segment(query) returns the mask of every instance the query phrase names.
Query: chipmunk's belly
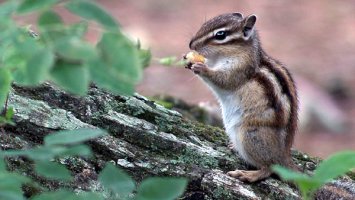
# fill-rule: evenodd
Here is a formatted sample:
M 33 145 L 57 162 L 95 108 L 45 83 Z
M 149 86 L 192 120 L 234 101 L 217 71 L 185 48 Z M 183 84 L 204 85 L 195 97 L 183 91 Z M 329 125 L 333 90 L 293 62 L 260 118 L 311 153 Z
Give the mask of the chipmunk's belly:
M 228 135 L 231 142 L 232 142 L 235 149 L 243 159 L 244 159 L 248 162 L 250 162 L 246 153 L 242 142 L 243 138 L 242 132 L 239 131 L 242 120 L 242 112 L 243 114 L 242 108 L 240 104 L 240 100 L 237 95 L 233 92 L 221 91 L 216 91 L 220 104 L 221 105 L 223 122 L 225 127 L 226 132 Z
M 242 115 L 243 111 L 241 106 L 240 99 L 234 91 L 228 91 L 220 88 L 214 84 L 207 78 L 201 77 L 213 92 L 217 98 L 220 104 L 222 111 L 222 115 L 223 121 L 227 135 L 228 135 L 230 140 L 233 144 L 234 148 L 244 160 L 251 164 L 253 164 L 247 155 L 243 143 L 243 134 L 240 130 L 240 126 L 242 121 Z M 231 63 L 236 63 L 237 61 L 228 59 L 224 59 L 216 61 L 210 60 L 212 59 L 207 59 L 207 62 L 213 62 L 207 65 L 212 66 L 216 66 L 213 68 L 226 68 L 230 67 Z M 228 64 L 225 63 L 230 63 Z

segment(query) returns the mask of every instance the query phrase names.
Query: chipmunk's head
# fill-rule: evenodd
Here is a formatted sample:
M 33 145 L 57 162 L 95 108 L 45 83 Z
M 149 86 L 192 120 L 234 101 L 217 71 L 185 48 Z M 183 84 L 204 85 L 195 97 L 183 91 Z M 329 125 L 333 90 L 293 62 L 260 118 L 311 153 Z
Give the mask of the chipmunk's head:
M 244 18 L 242 14 L 238 13 L 230 13 L 226 14 L 223 14 L 213 18 L 203 24 L 199 31 L 195 34 L 191 40 L 189 45 L 190 49 L 194 50 L 205 56 L 207 58 L 215 58 L 220 56 L 227 57 L 233 57 L 236 53 L 245 51 L 245 49 L 255 46 L 255 40 L 258 40 L 256 32 L 254 26 L 257 19 L 255 15 L 250 15 Z

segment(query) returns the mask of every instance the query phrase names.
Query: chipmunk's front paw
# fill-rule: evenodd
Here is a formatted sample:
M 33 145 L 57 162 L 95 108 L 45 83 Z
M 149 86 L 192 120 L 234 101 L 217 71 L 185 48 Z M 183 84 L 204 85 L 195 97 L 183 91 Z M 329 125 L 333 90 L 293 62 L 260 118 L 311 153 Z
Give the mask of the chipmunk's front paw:
M 201 74 L 199 75 L 207 74 L 209 70 L 209 69 L 205 64 L 201 63 L 194 63 L 193 65 L 192 63 L 191 70 L 196 74 Z
M 191 69 L 191 68 L 193 64 L 194 63 L 188 62 L 186 63 L 185 64 L 185 68 L 187 69 Z

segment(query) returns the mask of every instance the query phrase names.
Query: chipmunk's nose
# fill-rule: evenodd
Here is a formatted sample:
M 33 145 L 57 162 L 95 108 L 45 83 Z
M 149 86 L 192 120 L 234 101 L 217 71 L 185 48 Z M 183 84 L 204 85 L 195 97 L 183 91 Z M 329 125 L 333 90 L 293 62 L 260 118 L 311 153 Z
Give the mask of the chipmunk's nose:
M 200 43 L 199 42 L 195 40 L 191 40 L 189 44 L 189 48 L 192 50 L 196 50 L 200 47 Z
M 189 44 L 189 48 L 192 49 L 192 45 L 193 41 L 191 40 Z

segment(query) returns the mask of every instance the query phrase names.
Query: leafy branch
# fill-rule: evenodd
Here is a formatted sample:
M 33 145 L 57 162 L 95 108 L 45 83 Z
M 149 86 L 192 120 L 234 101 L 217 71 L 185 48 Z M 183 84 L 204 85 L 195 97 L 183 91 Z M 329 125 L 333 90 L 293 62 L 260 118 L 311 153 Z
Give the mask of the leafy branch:
M 115 19 L 102 8 L 93 2 L 80 0 L 70 1 L 46 0 L 35 1 L 31 0 L 7 1 L 0 5 L 0 28 L 5 31 L 0 32 L 0 51 L 1 55 L 0 60 L 0 107 L 3 107 L 12 82 L 26 86 L 36 86 L 48 80 L 55 83 L 64 89 L 74 94 L 82 95 L 86 93 L 90 82 L 94 82 L 98 86 L 119 94 L 133 94 L 135 85 L 141 80 L 143 65 L 149 65 L 150 55 L 146 50 L 140 49 L 122 33 L 118 24 Z M 38 37 L 28 37 L 29 29 L 18 26 L 12 16 L 34 13 L 39 13 L 37 21 Z M 101 38 L 97 46 L 85 41 L 84 37 L 88 30 L 88 21 L 94 21 L 102 26 Z M 64 24 L 62 17 L 51 8 L 60 5 L 83 20 L 73 24 Z
M 148 66 L 151 58 L 150 51 L 141 49 L 139 44 L 135 44 L 122 33 L 118 22 L 108 13 L 93 1 L 77 0 L 68 1 L 54 0 L 9 0 L 0 4 L 0 66 L 0 110 L 5 110 L 0 117 L 0 126 L 7 124 L 14 124 L 11 120 L 14 113 L 13 108 L 7 108 L 6 103 L 13 82 L 23 86 L 37 86 L 46 81 L 54 83 L 69 92 L 76 95 L 85 95 L 91 82 L 114 93 L 131 95 L 134 91 L 135 85 L 141 80 L 143 67 Z M 62 157 L 73 156 L 91 157 L 92 153 L 90 148 L 82 142 L 107 135 L 105 131 L 97 129 L 92 130 L 81 129 L 69 131 L 62 131 L 45 136 L 44 145 L 29 149 L 0 151 L 0 199 L 23 199 L 22 184 L 38 184 L 36 181 L 21 174 L 7 170 L 6 158 L 21 156 L 25 157 L 33 161 L 35 173 L 47 179 L 67 182 L 73 179 L 69 170 L 64 166 L 55 161 Z M 178 178 L 149 178 L 143 181 L 141 185 L 137 187 L 133 180 L 122 170 L 117 168 L 111 164 L 107 164 L 99 175 L 99 180 L 105 189 L 109 190 L 116 199 L 158 200 L 162 199 L 167 200 L 176 198 L 182 194 L 187 183 L 186 179 Z M 36 200 L 49 199 L 104 199 L 103 195 L 95 192 L 81 192 L 77 194 L 67 189 L 61 188 L 56 191 L 46 191 L 32 198 Z M 23 15 L 34 13 L 38 14 L 37 23 L 38 33 L 34 33 L 29 27 L 21 27 L 13 17 Z M 100 39 L 96 45 L 87 42 L 84 37 L 88 31 L 89 22 L 95 22 L 101 26 Z M 65 24 L 61 16 L 52 8 L 62 7 L 81 19 L 81 21 L 73 24 Z

